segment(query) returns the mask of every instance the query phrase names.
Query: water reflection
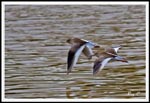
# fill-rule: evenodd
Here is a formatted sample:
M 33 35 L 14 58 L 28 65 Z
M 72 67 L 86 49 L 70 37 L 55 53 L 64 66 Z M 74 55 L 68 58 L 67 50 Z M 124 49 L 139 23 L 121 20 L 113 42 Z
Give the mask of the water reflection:
M 93 97 L 91 93 L 92 92 L 92 88 L 94 88 L 94 84 L 92 84 L 82 81 L 77 81 L 76 83 L 70 84 L 68 84 L 72 86 L 68 86 L 66 88 L 66 94 L 67 98 L 71 99 L 72 98 L 92 98 Z M 75 84 L 77 84 L 79 85 L 74 85 Z
M 66 94 L 67 98 L 134 98 L 146 95 L 144 93 L 145 89 L 144 85 L 145 85 L 144 79 L 141 81 L 141 77 L 146 75 L 145 74 L 145 73 L 138 75 L 134 75 L 131 71 L 123 74 L 119 74 L 116 69 L 112 71 L 108 73 L 104 72 L 102 73 L 106 73 L 105 77 L 104 77 L 101 75 L 95 77 L 95 76 L 93 77 L 94 79 L 86 77 L 87 78 L 78 78 L 78 79 L 71 82 L 67 84 L 66 85 Z M 85 82 L 85 79 L 88 81 L 89 82 Z M 139 82 L 140 80 L 141 82 Z

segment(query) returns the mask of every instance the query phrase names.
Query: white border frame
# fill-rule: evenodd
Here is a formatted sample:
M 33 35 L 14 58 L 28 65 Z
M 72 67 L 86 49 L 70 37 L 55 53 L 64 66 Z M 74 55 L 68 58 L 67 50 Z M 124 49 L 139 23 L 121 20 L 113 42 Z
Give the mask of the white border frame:
M 2 2 L 2 10 L 1 8 L 2 16 L 2 23 L 1 21 L 2 27 L 2 41 L 1 45 L 2 49 L 2 73 L 1 71 L 2 80 L 1 87 L 2 93 L 1 98 L 2 96 L 2 101 L 9 102 L 22 102 L 20 101 L 29 102 L 76 102 L 74 101 L 81 102 L 101 102 L 99 101 L 107 102 L 111 101 L 112 102 L 119 102 L 123 101 L 130 102 L 138 102 L 149 101 L 149 2 L 116 2 L 31 2 L 27 1 L 29 2 Z M 146 98 L 144 99 L 107 99 L 109 98 L 105 99 L 50 99 L 52 98 L 45 99 L 7 99 L 3 96 L 5 96 L 5 87 L 4 89 L 5 84 L 4 80 L 5 74 L 5 58 L 4 60 L 5 56 L 5 37 L 5 5 L 23 5 L 21 4 L 26 5 L 145 5 L 146 7 L 146 40 Z

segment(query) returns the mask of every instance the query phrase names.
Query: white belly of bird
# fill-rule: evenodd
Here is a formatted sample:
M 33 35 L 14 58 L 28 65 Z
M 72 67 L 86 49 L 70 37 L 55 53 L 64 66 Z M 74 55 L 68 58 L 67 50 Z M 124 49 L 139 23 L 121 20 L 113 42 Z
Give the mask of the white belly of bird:
M 108 62 L 108 61 L 112 59 L 113 58 L 107 58 L 103 60 L 101 64 L 100 70 L 102 70 L 104 67 Z

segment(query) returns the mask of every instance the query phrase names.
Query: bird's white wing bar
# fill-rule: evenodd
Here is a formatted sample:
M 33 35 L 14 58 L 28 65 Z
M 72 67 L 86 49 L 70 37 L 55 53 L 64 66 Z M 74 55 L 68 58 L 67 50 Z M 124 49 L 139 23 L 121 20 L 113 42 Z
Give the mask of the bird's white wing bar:
M 96 74 L 98 71 L 103 69 L 104 67 L 112 58 L 105 58 L 105 59 L 101 61 L 100 59 L 100 62 L 95 62 L 93 70 L 93 74 Z
M 116 47 L 113 47 L 113 48 L 117 54 L 118 50 L 122 47 L 120 46 Z
M 87 40 L 81 39 L 82 40 L 88 43 L 89 46 L 90 44 L 92 48 L 97 45 L 98 44 L 96 44 L 92 42 Z
M 80 47 L 75 54 L 75 60 L 74 58 L 73 66 L 76 64 L 80 54 L 81 54 L 82 50 L 84 49 L 85 45 L 84 45 Z
M 86 42 L 90 42 L 84 39 L 80 39 Z
M 74 67 L 72 66 L 75 66 L 80 55 L 82 51 L 85 47 L 85 45 L 82 45 L 82 46 L 77 49 L 78 50 L 72 51 L 70 50 L 68 54 L 68 61 L 67 74 L 70 72 L 72 71 L 70 70 Z M 76 46 L 76 45 L 75 44 L 75 46 Z M 72 48 L 73 48 L 73 47 L 72 46 Z
M 100 63 L 102 64 L 100 68 L 101 71 L 104 67 L 112 58 L 107 58 L 105 59 Z

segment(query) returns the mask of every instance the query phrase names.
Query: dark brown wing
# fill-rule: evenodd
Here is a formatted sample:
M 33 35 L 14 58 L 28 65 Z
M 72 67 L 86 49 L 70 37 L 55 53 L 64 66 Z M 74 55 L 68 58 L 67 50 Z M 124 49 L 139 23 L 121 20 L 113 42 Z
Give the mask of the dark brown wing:
M 93 70 L 93 75 L 97 73 L 98 72 L 101 65 L 100 61 L 99 60 L 98 58 L 94 63 Z
M 76 44 L 72 46 L 68 53 L 68 57 L 67 62 L 68 66 L 67 64 L 67 74 L 70 73 L 72 68 L 73 68 L 73 64 L 75 59 L 75 56 L 78 51 L 83 45 L 84 44 Z

